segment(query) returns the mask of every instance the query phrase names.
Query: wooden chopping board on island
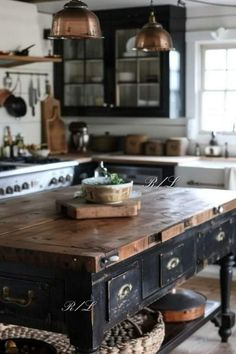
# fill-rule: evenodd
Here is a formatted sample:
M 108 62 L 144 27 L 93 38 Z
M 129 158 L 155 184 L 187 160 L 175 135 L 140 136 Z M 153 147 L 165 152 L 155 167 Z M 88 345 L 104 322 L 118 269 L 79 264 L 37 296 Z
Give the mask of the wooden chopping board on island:
M 68 150 L 66 140 L 66 133 L 65 124 L 61 118 L 61 114 L 60 101 L 56 99 L 50 94 L 41 102 L 41 110 L 42 132 L 42 144 L 46 144 L 51 153 L 55 154 L 66 153 Z
M 62 197 L 56 200 L 56 207 L 57 211 L 74 219 L 97 219 L 102 218 L 125 217 L 137 216 L 141 206 L 141 202 L 139 198 L 133 198 L 126 200 L 121 203 L 115 204 L 100 204 L 90 203 L 80 198 L 77 199 L 75 198 Z

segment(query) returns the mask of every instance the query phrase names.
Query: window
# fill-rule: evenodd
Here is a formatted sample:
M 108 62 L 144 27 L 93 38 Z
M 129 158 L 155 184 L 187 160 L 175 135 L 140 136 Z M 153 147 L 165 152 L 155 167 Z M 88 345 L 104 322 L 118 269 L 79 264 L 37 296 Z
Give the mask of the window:
M 201 131 L 233 132 L 236 131 L 236 45 L 229 44 L 227 45 L 205 45 L 201 46 L 202 62 L 201 68 L 202 72 L 200 90 L 201 122 Z

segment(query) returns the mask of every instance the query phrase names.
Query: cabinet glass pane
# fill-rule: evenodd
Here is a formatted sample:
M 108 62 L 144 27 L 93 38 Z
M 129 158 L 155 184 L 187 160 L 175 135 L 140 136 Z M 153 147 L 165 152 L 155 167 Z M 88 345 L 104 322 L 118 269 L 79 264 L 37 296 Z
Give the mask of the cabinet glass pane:
M 64 102 L 65 106 L 85 106 L 85 102 L 84 85 L 65 85 Z
M 138 31 L 138 29 L 124 29 L 120 30 L 117 30 L 116 33 L 116 57 L 121 58 L 121 57 L 125 57 L 136 56 L 137 54 L 137 52 L 132 50 L 133 46 L 134 48 L 135 37 Z
M 135 40 L 135 36 L 139 29 L 127 29 L 116 31 L 116 105 L 122 107 L 122 106 L 129 107 L 152 106 L 157 108 L 160 104 L 160 58 L 159 53 L 145 53 L 131 50 L 133 49 Z
M 104 102 L 104 74 L 103 51 L 103 41 L 99 40 L 83 41 L 84 40 L 74 41 L 70 40 L 64 42 L 64 102 L 65 106 L 103 106 Z
M 141 83 L 159 83 L 160 81 L 160 66 L 159 57 L 153 59 L 147 58 L 140 60 L 139 65 L 139 78 Z
M 86 85 L 85 86 L 85 105 L 88 106 L 103 106 L 104 102 L 104 89 L 103 85 L 99 84 L 88 84 Z
M 138 92 L 138 106 L 155 106 L 155 107 L 160 105 L 160 87 L 158 83 L 150 84 L 152 83 L 148 84 L 145 84 L 139 85 Z
M 92 60 L 88 61 L 87 59 L 86 64 L 86 76 L 85 80 L 86 82 L 99 83 L 103 82 L 104 77 L 103 66 L 103 61 L 99 60 Z
M 137 85 L 135 84 L 120 84 L 118 85 L 117 86 L 117 106 L 136 107 L 137 105 Z
M 74 40 L 67 40 L 65 41 L 64 42 L 64 59 L 80 59 L 84 58 L 84 52 L 85 54 L 84 48 L 85 44 L 83 40 L 78 40 L 80 41 Z
M 125 59 L 126 60 L 118 60 L 117 63 L 117 76 L 116 81 L 119 82 L 136 82 L 137 80 L 137 66 L 136 59 L 129 60 Z
M 66 61 L 64 65 L 64 81 L 66 84 L 71 83 L 83 83 L 84 81 L 84 61 L 77 61 L 72 60 L 74 61 Z
M 85 48 L 86 58 L 89 59 L 89 58 L 93 59 L 102 59 L 103 57 L 103 40 L 98 39 L 100 40 L 92 39 L 94 40 L 87 40 L 86 43 Z

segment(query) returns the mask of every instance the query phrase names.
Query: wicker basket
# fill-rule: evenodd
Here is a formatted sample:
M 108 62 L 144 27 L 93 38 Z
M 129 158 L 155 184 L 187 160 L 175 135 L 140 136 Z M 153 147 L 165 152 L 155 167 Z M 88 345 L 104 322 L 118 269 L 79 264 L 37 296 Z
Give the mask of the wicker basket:
M 84 194 L 84 198 L 89 202 L 106 204 L 118 203 L 128 199 L 132 191 L 133 183 L 132 181 L 125 183 L 115 185 L 109 184 L 104 184 L 104 181 L 106 181 L 106 177 L 97 177 L 93 178 L 89 178 L 82 180 L 82 189 Z M 94 184 L 99 183 L 101 184 Z
M 134 335 L 130 336 L 126 341 L 113 346 L 108 346 L 105 339 L 102 345 L 99 350 L 99 354 L 156 354 L 160 347 L 163 341 L 165 333 L 165 329 L 163 319 L 161 313 L 145 308 L 133 317 L 112 328 L 110 331 L 105 334 L 105 338 L 107 338 L 119 328 L 126 325 L 130 328 Z M 55 333 L 18 326 L 6 326 L 0 325 L 0 340 L 12 338 L 12 339 L 19 338 L 34 338 L 45 342 L 53 346 L 56 350 L 58 354 L 75 354 L 76 352 L 75 348 L 70 343 L 68 337 L 62 334 Z
M 165 336 L 165 327 L 162 316 L 160 312 L 156 312 L 148 308 L 145 308 L 133 317 L 128 319 L 124 321 L 120 324 L 114 327 L 109 331 L 105 333 L 105 338 L 100 348 L 99 354 L 156 354 L 160 348 Z M 129 336 L 125 335 L 125 332 L 130 334 Z

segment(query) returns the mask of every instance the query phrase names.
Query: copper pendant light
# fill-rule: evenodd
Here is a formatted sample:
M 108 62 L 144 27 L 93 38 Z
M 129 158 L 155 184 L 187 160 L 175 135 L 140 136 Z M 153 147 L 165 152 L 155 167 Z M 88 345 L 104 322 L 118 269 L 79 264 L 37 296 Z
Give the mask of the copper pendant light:
M 137 35 L 135 39 L 135 43 L 134 50 L 140 50 L 146 52 L 150 52 L 167 51 L 174 50 L 173 45 L 172 39 L 169 33 L 165 30 L 161 24 L 156 21 L 153 5 L 153 0 L 151 0 L 151 4 L 150 6 L 151 10 L 149 18 L 149 22 L 145 25 Z
M 94 39 L 103 38 L 101 32 L 100 24 L 98 19 L 96 15 L 92 11 L 88 10 L 88 6 L 80 0 L 71 0 L 64 5 L 64 9 L 55 14 L 53 20 L 51 32 L 49 36 L 50 39 Z

